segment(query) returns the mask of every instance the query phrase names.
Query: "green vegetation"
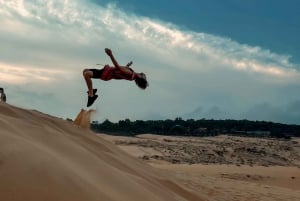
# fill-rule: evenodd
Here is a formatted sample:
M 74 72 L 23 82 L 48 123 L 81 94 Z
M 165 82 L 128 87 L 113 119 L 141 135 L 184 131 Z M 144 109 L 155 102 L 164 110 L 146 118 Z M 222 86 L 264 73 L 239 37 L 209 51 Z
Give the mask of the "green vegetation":
M 122 120 L 116 123 L 110 122 L 108 119 L 101 123 L 93 122 L 90 127 L 96 132 L 111 134 L 130 136 L 134 136 L 139 134 L 148 133 L 163 135 L 182 136 L 213 136 L 221 134 L 226 134 L 242 136 L 263 137 L 272 137 L 289 139 L 291 137 L 300 137 L 300 125 L 290 125 L 270 122 L 262 121 L 236 120 L 208 120 L 204 119 L 196 120 L 192 119 L 184 120 L 179 117 L 172 120 L 169 119 L 165 120 L 150 120 L 144 121 L 140 120 L 132 121 L 128 119 Z

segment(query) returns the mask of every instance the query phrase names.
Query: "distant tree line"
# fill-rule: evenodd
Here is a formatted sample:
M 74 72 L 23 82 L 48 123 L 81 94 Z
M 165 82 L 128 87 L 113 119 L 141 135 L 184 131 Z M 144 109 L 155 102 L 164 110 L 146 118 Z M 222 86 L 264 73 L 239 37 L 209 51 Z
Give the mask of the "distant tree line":
M 242 136 L 265 137 L 287 138 L 294 137 L 300 137 L 300 125 L 289 125 L 285 124 L 262 121 L 236 120 L 210 120 L 204 119 L 196 120 L 192 119 L 184 120 L 179 117 L 172 120 L 169 119 L 165 120 L 149 120 L 145 121 L 141 120 L 131 121 L 129 119 L 121 120 L 116 123 L 106 120 L 102 123 L 94 122 L 90 126 L 95 132 L 104 133 L 115 135 L 134 136 L 140 134 L 149 133 L 161 135 L 184 136 L 213 136 L 222 134 L 226 134 Z

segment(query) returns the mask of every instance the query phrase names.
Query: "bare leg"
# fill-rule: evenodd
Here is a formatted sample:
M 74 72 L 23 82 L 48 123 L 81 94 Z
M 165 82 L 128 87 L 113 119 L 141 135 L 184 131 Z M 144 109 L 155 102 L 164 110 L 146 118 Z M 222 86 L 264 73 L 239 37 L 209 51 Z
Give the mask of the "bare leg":
M 83 72 L 83 76 L 86 82 L 88 89 L 88 94 L 91 98 L 93 95 L 93 87 L 91 78 L 93 77 L 93 72 L 87 69 L 84 69 Z

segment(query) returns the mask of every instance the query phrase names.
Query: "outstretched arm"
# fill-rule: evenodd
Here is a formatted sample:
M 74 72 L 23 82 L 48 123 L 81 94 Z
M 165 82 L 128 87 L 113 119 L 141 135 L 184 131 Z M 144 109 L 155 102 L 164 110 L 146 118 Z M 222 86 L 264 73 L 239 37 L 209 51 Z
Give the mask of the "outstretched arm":
M 107 54 L 111 59 L 114 65 L 117 67 L 119 66 L 118 62 L 116 60 L 113 55 L 111 50 L 109 48 L 105 48 L 105 51 Z M 131 61 L 127 63 L 126 66 L 126 67 L 130 67 L 131 66 L 133 62 Z
M 105 48 L 105 51 L 107 55 L 111 58 L 111 60 L 115 67 L 125 75 L 125 74 L 131 77 L 132 77 L 132 80 L 136 75 L 137 74 L 131 71 L 133 70 L 129 70 L 129 66 L 132 65 L 132 61 L 127 64 L 126 67 L 122 66 L 120 66 L 114 57 L 111 50 L 109 48 Z
M 106 48 L 105 49 L 106 54 L 110 57 L 110 58 L 115 67 L 119 69 L 120 70 L 121 70 L 119 65 L 115 58 L 114 57 L 111 50 L 112 49 Z

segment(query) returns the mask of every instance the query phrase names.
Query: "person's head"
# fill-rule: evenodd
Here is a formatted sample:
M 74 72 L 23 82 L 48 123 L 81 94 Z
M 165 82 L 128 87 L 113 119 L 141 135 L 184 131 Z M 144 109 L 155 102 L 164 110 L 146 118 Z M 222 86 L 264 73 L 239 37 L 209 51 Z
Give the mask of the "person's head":
M 136 76 L 135 82 L 138 87 L 144 90 L 145 89 L 147 88 L 149 84 L 148 83 L 147 78 L 146 80 L 146 75 L 144 73 L 139 73 L 137 78 Z
M 0 88 L 0 93 L 3 93 L 4 91 L 4 89 L 2 88 Z

